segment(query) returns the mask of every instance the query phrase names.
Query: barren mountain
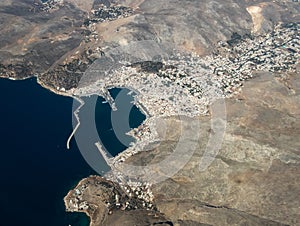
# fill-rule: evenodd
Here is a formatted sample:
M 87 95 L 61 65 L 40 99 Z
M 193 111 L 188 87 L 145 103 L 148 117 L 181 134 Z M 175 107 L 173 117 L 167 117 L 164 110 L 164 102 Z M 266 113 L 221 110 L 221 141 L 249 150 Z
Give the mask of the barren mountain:
M 219 152 L 211 156 L 213 160 L 205 171 L 199 170 L 199 165 L 207 150 L 207 144 L 211 135 L 220 132 L 211 127 L 211 112 L 191 118 L 178 116 L 162 117 L 159 113 L 152 114 L 158 134 L 166 129 L 165 136 L 161 136 L 159 145 L 149 145 L 148 149 L 121 160 L 126 163 L 141 166 L 161 162 L 169 156 L 179 143 L 182 150 L 194 149 L 193 154 L 181 170 L 167 179 L 151 185 L 147 202 L 139 193 L 142 189 L 137 187 L 131 195 L 120 184 L 98 177 L 85 178 L 64 200 L 69 211 L 82 211 L 88 213 L 91 219 L 91 226 L 100 225 L 252 225 L 300 225 L 300 219 L 300 142 L 300 133 L 299 24 L 300 3 L 296 0 L 274 1 L 264 0 L 122 0 L 50 0 L 43 3 L 38 0 L 6 0 L 0 2 L 0 77 L 19 79 L 36 76 L 41 85 L 55 92 L 66 95 L 75 95 L 80 81 L 84 80 L 87 87 L 109 78 L 103 74 L 89 78 L 86 72 L 98 60 L 106 61 L 106 55 L 114 50 L 145 41 L 156 43 L 164 50 L 182 54 L 188 69 L 200 62 L 205 70 L 211 70 L 213 75 L 222 80 L 222 93 L 225 98 L 227 127 Z M 183 73 L 173 65 L 165 65 L 161 62 L 133 62 L 125 69 L 138 77 L 132 81 L 144 80 L 157 95 L 163 98 L 163 92 L 156 92 L 156 77 L 167 87 L 179 77 L 185 81 L 177 84 L 180 89 L 188 87 L 188 95 L 195 95 L 193 88 L 202 91 L 201 81 L 192 83 L 193 73 Z M 182 138 L 182 126 L 191 134 L 199 134 L 198 140 L 192 137 Z M 120 86 L 128 84 L 121 77 L 114 77 Z M 135 48 L 130 51 L 143 54 L 143 49 Z M 158 169 L 157 177 L 168 176 Z M 145 96 L 148 106 L 156 105 Z M 206 74 L 206 81 L 211 82 L 211 74 Z M 83 207 L 79 209 L 77 204 L 80 200 Z M 165 109 L 167 105 L 155 103 Z M 196 122 L 201 125 L 201 129 L 195 127 Z M 77 199 L 80 192 L 84 200 Z M 171 167 L 174 162 L 170 161 L 167 166 Z M 284 35 L 281 28 L 288 30 Z M 181 157 L 185 158 L 187 154 L 183 153 Z

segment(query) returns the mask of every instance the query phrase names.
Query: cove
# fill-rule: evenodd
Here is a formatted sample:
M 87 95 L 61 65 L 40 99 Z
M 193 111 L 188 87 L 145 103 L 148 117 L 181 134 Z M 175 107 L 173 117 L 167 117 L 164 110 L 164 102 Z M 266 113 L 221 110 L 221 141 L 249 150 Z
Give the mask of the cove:
M 109 91 L 116 103 L 117 111 L 113 111 L 108 103 L 106 103 L 104 99 L 100 97 L 97 98 L 95 113 L 95 117 L 96 127 L 100 138 L 103 144 L 112 156 L 115 156 L 123 151 L 129 147 L 131 143 L 135 141 L 131 136 L 126 135 L 132 128 L 136 128 L 143 123 L 146 117 L 137 107 L 133 102 L 135 93 L 126 88 L 113 88 L 109 90 Z

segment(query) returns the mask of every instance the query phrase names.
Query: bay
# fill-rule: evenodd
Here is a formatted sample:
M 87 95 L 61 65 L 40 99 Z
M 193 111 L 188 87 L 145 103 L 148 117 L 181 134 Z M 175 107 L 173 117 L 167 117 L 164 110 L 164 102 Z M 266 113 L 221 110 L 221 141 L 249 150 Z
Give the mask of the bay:
M 0 79 L 0 98 L 1 102 L 0 113 L 0 175 L 1 179 L 0 190 L 0 212 L 1 220 L 0 225 L 11 226 L 41 226 L 85 226 L 89 225 L 89 218 L 84 213 L 66 213 L 63 201 L 63 197 L 84 177 L 97 174 L 84 159 L 74 138 L 71 142 L 71 149 L 67 150 L 66 141 L 72 130 L 73 102 L 72 98 L 55 94 L 39 86 L 34 78 L 21 81 L 14 81 L 6 79 Z M 116 102 L 118 110 L 114 113 L 102 97 L 95 96 L 91 98 L 96 98 L 95 113 L 95 121 L 99 137 L 109 152 L 114 156 L 126 149 L 134 139 L 126 134 L 130 129 L 138 127 L 146 118 L 132 102 L 134 98 L 128 94 L 131 90 L 120 88 L 114 88 L 109 91 Z M 85 98 L 87 107 L 90 98 Z
M 66 226 L 70 225 L 75 226 L 87 226 L 89 222 L 88 218 L 85 214 L 75 213 L 66 213 L 63 201 L 63 198 L 71 188 L 75 186 L 78 182 L 81 179 L 95 173 L 83 159 L 73 139 L 71 145 L 71 150 L 66 150 L 66 140 L 72 130 L 72 98 L 57 95 L 41 87 L 37 84 L 35 79 L 29 79 L 22 81 L 13 81 L 5 79 L 0 79 L 0 96 L 1 100 L 0 115 L 0 148 L 1 152 L 0 165 L 0 176 L 1 180 L 0 191 L 0 214 L 1 218 L 0 225 L 11 226 L 41 226 Z

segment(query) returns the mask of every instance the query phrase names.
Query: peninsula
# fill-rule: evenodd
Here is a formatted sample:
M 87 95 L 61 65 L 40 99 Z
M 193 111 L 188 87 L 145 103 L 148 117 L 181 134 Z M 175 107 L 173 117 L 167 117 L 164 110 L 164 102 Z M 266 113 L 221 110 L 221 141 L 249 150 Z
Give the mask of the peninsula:
M 85 178 L 67 194 L 64 200 L 67 212 L 85 212 L 90 218 L 90 225 L 237 225 L 299 225 L 300 182 L 300 103 L 299 50 L 300 6 L 297 0 L 221 0 L 186 1 L 178 0 L 157 1 L 153 0 L 50 0 L 46 1 L 32 0 L 7 0 L 0 3 L 1 34 L 0 39 L 0 78 L 21 79 L 36 76 L 40 85 L 58 94 L 70 96 L 84 104 L 81 98 L 95 94 L 104 97 L 115 111 L 114 100 L 107 91 L 114 87 L 125 87 L 135 92 L 135 103 L 148 117 L 141 126 L 129 132 L 137 141 L 116 157 L 104 157 L 111 169 L 103 175 Z M 80 125 L 79 109 L 74 113 L 78 123 L 67 143 L 69 149 L 71 139 Z M 101 153 L 105 153 L 100 144 L 96 143 Z

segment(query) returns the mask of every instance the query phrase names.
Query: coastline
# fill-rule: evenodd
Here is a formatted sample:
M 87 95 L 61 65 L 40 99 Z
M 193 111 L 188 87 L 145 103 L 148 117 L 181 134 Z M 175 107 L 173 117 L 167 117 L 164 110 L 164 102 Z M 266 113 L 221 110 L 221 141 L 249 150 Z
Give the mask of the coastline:
M 149 184 L 142 184 L 137 182 L 134 187 L 130 187 L 130 186 L 121 182 L 115 182 L 99 176 L 94 176 L 92 175 L 81 180 L 75 188 L 69 191 L 64 200 L 67 212 L 81 212 L 86 214 L 90 219 L 90 226 L 99 226 L 113 213 L 119 212 L 126 213 L 133 211 L 144 211 L 147 213 L 155 212 L 159 214 L 153 204 L 153 197 L 152 193 L 149 193 Z
M 88 217 L 90 226 L 109 225 L 150 225 L 143 222 L 153 210 L 156 225 L 291 225 L 300 223 L 300 215 L 297 211 L 300 191 L 297 182 L 300 172 L 299 141 L 300 111 L 299 107 L 300 29 L 298 0 L 282 1 L 243 1 L 233 0 L 199 2 L 139 0 L 113 2 L 90 0 L 81 3 L 77 0 L 49 0 L 44 3 L 7 0 L 1 3 L 3 27 L 1 50 L 0 78 L 12 80 L 31 80 L 29 87 L 7 98 L 7 105 L 16 105 L 15 109 L 9 111 L 14 116 L 12 122 L 17 121 L 19 110 L 25 108 L 34 112 L 35 106 L 25 101 L 12 104 L 12 98 L 20 99 L 25 91 L 35 90 L 30 84 L 35 82 L 42 88 L 58 95 L 73 98 L 42 99 L 43 95 L 32 95 L 31 100 L 36 96 L 40 107 L 50 106 L 42 115 L 41 123 L 32 122 L 25 128 L 38 125 L 36 131 L 41 132 L 47 126 L 49 133 L 45 132 L 44 148 L 50 147 L 54 150 L 63 148 L 64 153 L 43 152 L 43 157 L 50 153 L 49 163 L 56 162 L 61 175 L 52 174 L 45 179 L 54 184 L 49 190 L 65 183 L 70 178 L 80 178 L 75 185 L 66 185 L 63 195 L 49 194 L 45 198 L 57 196 L 61 205 L 59 219 L 67 212 L 79 212 Z M 76 136 L 100 141 L 88 135 L 95 133 L 93 128 L 82 129 L 86 125 L 108 124 L 108 120 L 102 112 L 116 111 L 117 98 L 108 91 L 114 88 L 125 88 L 135 93 L 132 103 L 146 116 L 141 125 L 125 133 L 135 139 L 113 157 L 97 142 L 89 142 L 82 138 L 82 147 Z M 92 151 L 94 147 L 96 165 L 102 165 L 97 158 L 101 154 L 111 169 L 104 173 L 86 170 L 94 167 L 86 161 L 82 150 Z M 93 108 L 91 95 L 104 98 L 109 104 L 98 105 L 101 110 L 92 116 L 87 114 L 90 119 L 100 119 L 90 122 L 85 117 L 84 110 Z M 112 125 L 102 140 L 112 144 L 118 144 L 111 138 L 116 127 Z M 223 99 L 225 111 L 219 109 L 217 116 L 213 114 L 213 102 Z M 145 211 L 133 221 L 130 214 L 135 215 L 134 210 Z M 50 219 L 37 212 L 32 215 L 39 219 Z M 213 122 L 226 122 L 224 131 Z M 200 168 L 207 159 L 212 160 L 204 170 Z M 28 193 L 34 200 L 40 192 Z M 129 121 L 137 121 L 138 116 L 132 114 Z M 173 174 L 163 169 L 180 169 Z M 14 131 L 21 123 L 8 127 Z M 82 157 L 86 167 L 81 168 L 80 161 Z M 181 162 L 190 157 L 182 166 L 175 161 Z M 121 218 L 116 224 L 111 218 Z M 26 150 L 26 142 L 14 142 L 22 144 Z M 63 141 L 57 144 L 58 137 L 62 137 Z M 113 145 L 107 150 L 118 150 Z M 32 208 L 22 209 L 27 214 Z M 177 148 L 183 151 L 176 156 Z M 214 138 L 223 132 L 222 138 Z M 8 190 L 17 187 L 8 185 Z M 50 212 L 56 209 L 49 205 Z M 37 166 L 31 163 L 28 168 Z M 190 150 L 196 151 L 189 156 Z M 125 115 L 121 109 L 118 113 Z M 195 127 L 200 122 L 200 128 Z
M 2 172 L 3 182 L 8 186 L 2 187 L 1 191 L 7 195 L 2 199 L 3 203 L 2 213 L 11 208 L 15 202 L 26 203 L 27 209 L 21 210 L 23 205 L 19 205 L 14 208 L 14 212 L 3 215 L 3 225 L 22 225 L 21 222 L 25 225 L 33 225 L 37 222 L 44 222 L 41 220 L 50 219 L 42 224 L 45 225 L 75 225 L 76 220 L 83 222 L 79 225 L 88 225 L 86 215 L 80 214 L 69 214 L 65 212 L 65 207 L 62 200 L 69 190 L 83 178 L 95 173 L 85 162 L 76 146 L 72 144 L 72 151 L 70 152 L 66 149 L 65 142 L 72 128 L 71 119 L 72 99 L 63 96 L 59 96 L 39 85 L 34 77 L 15 81 L 7 78 L 1 78 L 1 88 L 4 106 L 1 112 L 2 124 L 2 148 L 3 154 L 1 163 L 2 169 L 6 170 Z M 26 175 L 32 175 L 27 178 L 26 176 L 12 181 L 10 178 L 20 173 Z M 8 217 L 22 210 L 18 215 L 20 217 L 8 222 Z
M 85 178 L 83 179 L 82 179 L 75 185 L 74 189 L 72 189 L 70 189 L 66 196 L 65 196 L 63 200 L 64 201 L 65 209 L 66 207 L 66 212 L 69 212 L 69 211 L 67 211 L 67 208 L 69 204 L 68 205 L 68 201 L 72 195 L 73 191 L 75 189 L 80 186 L 82 186 L 84 183 L 86 178 Z M 83 213 L 87 215 L 89 219 L 90 222 L 89 225 L 90 226 L 94 225 L 92 223 L 92 218 L 90 213 L 86 210 L 77 210 L 79 211 L 75 211 L 78 212 Z M 71 210 L 70 213 L 71 212 L 72 212 Z
M 78 113 L 83 105 L 84 105 L 84 101 L 79 97 L 68 92 L 61 91 L 56 89 L 41 82 L 37 76 L 30 77 L 19 79 L 13 79 L 16 80 L 24 80 L 32 78 L 36 78 L 37 84 L 43 88 L 58 95 L 69 97 L 73 98 L 73 99 L 79 101 L 80 105 L 73 113 L 77 121 L 78 122 L 76 126 L 73 130 L 67 141 L 67 149 L 70 149 L 70 142 L 80 125 L 80 119 Z M 125 155 L 127 158 L 139 152 L 132 151 L 130 147 L 111 159 L 104 158 L 107 160 L 107 164 L 114 167 L 115 163 L 122 163 L 116 159 L 124 158 Z M 105 180 L 103 177 L 90 175 L 90 176 L 86 178 L 82 178 L 79 182 L 75 187 L 70 189 L 70 190 L 64 198 L 64 202 L 65 206 L 67 212 L 73 212 L 75 211 L 68 211 L 67 208 L 68 205 L 67 200 L 71 197 L 73 193 L 76 188 L 82 186 L 88 178 L 93 178 L 97 177 Z M 99 226 L 96 224 L 94 224 L 92 215 L 94 214 L 90 212 L 89 213 L 89 209 L 80 210 L 74 212 L 79 212 L 86 214 L 88 217 L 90 222 L 89 226 Z M 143 108 L 140 108 L 141 104 L 134 103 L 135 105 L 146 117 L 143 123 L 147 122 L 149 118 L 149 114 L 144 114 Z M 98 95 L 100 94 L 96 92 L 94 93 L 90 93 L 86 95 L 81 96 L 85 96 L 96 95 L 105 98 L 105 96 Z M 99 142 L 94 145 L 96 145 L 102 155 L 105 154 L 100 151 Z M 111 182 L 121 189 L 120 192 L 123 190 L 120 186 L 122 183 L 117 185 L 113 182 Z M 135 138 L 135 136 L 129 131 L 129 135 Z M 120 88 L 116 86 L 114 87 L 109 87 L 109 89 L 116 88 Z M 126 88 L 132 91 L 132 89 L 125 87 L 121 88 Z M 134 90 L 135 91 L 138 97 L 138 92 Z M 152 202 L 150 202 L 150 206 L 152 206 Z M 133 188 L 136 185 L 132 184 Z M 142 186 L 141 184 L 136 187 Z
M 76 126 L 72 131 L 66 142 L 67 149 L 70 149 L 70 143 L 80 125 L 80 119 L 78 115 L 79 111 L 83 107 L 85 103 L 80 97 L 85 97 L 93 95 L 96 95 L 105 99 L 105 96 L 100 95 L 101 92 L 94 92 L 78 96 L 73 94 L 68 91 L 61 91 L 54 88 L 44 83 L 36 76 L 30 76 L 22 78 L 6 77 L 0 77 L 1 78 L 9 79 L 12 80 L 16 81 L 20 81 L 28 79 L 35 78 L 38 85 L 39 85 L 45 89 L 58 95 L 69 97 L 70 97 L 74 100 L 78 101 L 80 104 L 79 106 L 73 113 L 77 121 L 77 125 Z M 151 118 L 152 120 L 153 116 L 150 116 L 149 112 L 146 111 L 145 108 L 142 103 L 135 99 L 138 99 L 139 92 L 133 88 L 131 87 L 110 86 L 106 88 L 108 89 L 119 88 L 125 88 L 136 93 L 136 95 L 134 98 L 134 104 L 145 116 L 146 117 L 142 124 L 147 123 L 146 126 L 149 126 L 147 122 Z M 112 161 L 108 162 L 107 162 L 110 166 L 118 162 L 122 162 L 129 157 L 139 152 L 140 151 L 135 151 L 130 147 L 125 150 L 117 155 L 118 156 L 113 157 Z M 133 129 L 126 134 L 129 135 L 136 139 L 135 143 L 138 142 L 137 137 L 133 134 L 132 133 L 134 129 Z M 151 140 L 147 140 L 147 143 L 156 142 L 156 138 Z M 158 135 L 156 134 L 155 138 Z M 96 144 L 97 148 L 99 148 Z M 99 153 L 103 154 L 102 152 Z
M 49 90 L 50 91 L 55 93 L 55 94 L 64 96 L 71 97 L 74 99 L 78 98 L 77 97 L 67 92 L 63 92 L 55 89 L 46 85 L 39 81 L 38 77 L 37 79 L 37 83 L 42 87 Z M 73 193 L 76 188 L 83 185 L 87 178 L 83 178 L 75 188 L 70 190 L 66 196 L 65 196 L 64 201 L 66 208 L 68 205 L 68 204 L 67 200 L 71 197 Z M 93 215 L 88 210 L 82 209 L 84 210 L 79 210 L 76 212 L 81 212 L 86 214 L 89 217 L 90 221 L 90 226 L 93 226 L 94 224 L 93 219 Z M 68 142 L 71 140 L 72 136 L 76 131 L 76 129 L 80 124 L 79 118 L 77 118 L 75 113 L 81 109 L 79 108 L 74 112 L 75 116 L 78 120 L 78 124 L 77 125 L 70 136 L 68 140 Z M 120 156 L 123 154 L 124 156 L 126 152 L 131 151 L 127 149 L 123 152 L 119 154 L 121 155 L 116 156 L 116 159 L 121 157 Z M 17 79 L 10 79 L 13 80 L 22 80 L 29 79 L 32 77 L 27 77 L 29 78 Z M 146 121 L 149 119 L 147 115 L 145 121 Z M 94 94 L 99 96 L 99 93 L 96 93 Z M 84 105 L 80 105 L 81 107 Z M 81 100 L 80 98 L 77 99 Z M 6 78 L 9 79 L 11 78 Z
M 246 91 L 248 88 L 247 89 L 248 84 L 252 83 L 252 86 L 257 87 L 257 89 L 259 92 L 250 92 L 248 90 L 248 95 L 251 93 L 252 97 L 254 95 L 259 96 L 263 96 L 260 92 L 263 92 L 264 94 L 264 90 L 271 96 L 272 90 L 268 89 L 264 89 L 264 87 L 266 86 L 261 86 L 264 84 L 262 81 L 264 81 L 269 79 L 262 77 L 260 81 L 257 77 L 255 80 L 251 81 L 248 83 L 246 83 Z M 181 177 L 175 178 L 177 177 L 174 178 L 175 182 L 178 182 L 179 190 L 180 188 L 182 193 L 186 187 L 181 184 L 182 181 L 185 181 L 186 176 L 187 177 L 191 177 L 191 179 L 198 180 L 199 182 L 202 180 L 199 180 L 205 178 L 206 177 L 202 177 L 197 174 L 193 176 L 189 174 L 189 176 L 185 175 Z M 269 84 L 273 86 L 275 86 L 274 90 L 277 92 L 281 91 L 284 95 L 284 89 L 275 88 L 277 86 L 285 88 L 284 87 L 279 85 L 281 85 L 281 83 L 277 83 L 272 80 L 271 81 L 271 83 L 265 82 L 266 83 L 265 84 Z M 88 216 L 90 220 L 90 225 L 93 226 L 93 224 L 92 220 L 95 219 L 94 217 L 89 210 L 80 210 L 77 212 L 81 212 Z M 230 212 L 231 210 L 227 208 L 217 208 L 211 207 L 210 210 L 216 210 L 216 211 L 220 210 L 224 210 L 229 211 L 228 215 L 232 216 L 235 212 Z M 163 204 L 159 204 L 161 205 L 159 211 L 160 209 L 163 213 L 165 210 L 168 215 L 168 217 L 172 216 L 168 211 L 168 206 L 167 206 L 164 208 Z M 71 189 L 67 194 L 65 199 L 64 200 L 65 206 L 67 203 L 68 198 L 70 198 L 72 194 Z M 155 194 L 155 195 L 164 194 L 163 191 L 164 193 L 163 186 L 159 191 L 156 187 Z M 262 155 L 263 159 L 269 156 L 265 156 L 264 153 L 254 151 L 253 153 L 253 157 L 254 157 L 259 153 Z M 189 208 L 192 208 L 192 206 L 197 205 L 199 206 L 204 205 L 204 207 L 205 208 L 207 208 L 207 206 L 205 207 L 206 204 L 204 204 L 191 203 Z M 232 159 L 238 158 L 237 160 L 240 161 L 245 161 L 243 158 L 243 156 L 240 156 L 241 158 L 240 160 L 239 157 L 239 155 L 233 155 L 236 156 Z M 186 193 L 188 193 L 189 194 L 183 193 L 187 195 L 191 194 L 190 195 L 194 194 L 194 192 L 198 192 L 195 190 L 195 191 L 190 188 L 188 188 L 192 190 Z M 266 147 L 262 147 L 263 149 L 257 143 L 257 150 L 261 150 L 265 150 Z M 80 187 L 81 186 L 83 185 L 86 178 L 83 178 L 79 183 Z M 260 167 L 264 167 L 267 166 L 268 168 L 270 171 L 269 164 L 264 165 L 264 162 L 262 162 Z M 215 202 L 214 198 L 212 201 L 207 201 L 208 204 L 206 205 L 214 205 L 214 200 Z M 173 182 L 168 184 L 168 182 L 164 182 L 165 186 L 171 187 Z M 242 139 L 240 138 L 235 138 L 234 142 L 238 142 L 237 147 L 239 144 L 239 139 Z M 245 101 L 240 100 L 242 101 L 237 102 L 238 106 L 236 107 L 240 107 L 240 104 L 244 102 Z M 292 98 L 292 96 L 283 96 L 283 101 L 284 99 L 285 98 Z M 232 166 L 230 165 L 226 167 L 232 167 L 233 167 L 232 170 L 236 169 L 234 164 Z M 200 196 L 199 200 L 205 200 L 205 197 Z M 269 103 L 273 99 L 266 98 L 265 102 L 269 100 Z M 79 186 L 75 186 L 75 188 L 72 188 L 74 195 L 75 189 Z M 207 211 L 207 209 L 205 209 L 203 210 L 199 210 L 200 212 L 195 212 L 197 213 L 201 213 L 201 211 Z M 249 217 L 248 213 L 244 213 L 246 218 Z M 173 200 L 169 202 L 175 202 L 171 205 L 176 205 L 176 202 Z M 295 82 L 294 86 L 295 86 L 294 89 L 297 88 L 299 89 L 295 84 L 299 84 Z M 255 108 L 250 107 L 253 105 L 249 105 L 250 109 L 255 110 Z M 195 166 L 197 162 L 199 160 L 197 159 L 192 160 L 195 161 Z M 251 161 L 253 161 L 250 156 L 249 161 L 252 165 Z M 219 164 L 218 162 L 222 160 L 219 160 L 214 163 L 215 164 Z M 241 201 L 239 202 L 244 203 L 244 199 L 243 201 L 241 196 Z M 240 153 L 240 148 L 238 146 L 238 149 L 239 151 L 236 153 Z M 269 150 L 273 152 L 273 151 L 269 146 L 268 149 Z M 249 154 L 248 149 L 244 152 Z M 170 190 L 168 190 L 168 191 L 171 195 L 172 193 L 169 192 L 173 192 Z M 267 76 L 270 80 L 272 76 Z M 124 215 L 127 214 L 126 210 L 125 212 L 124 210 Z M 292 162 L 289 162 L 290 166 L 291 166 Z M 241 185 L 237 185 L 235 184 L 235 186 L 243 186 Z M 180 203 L 178 208 L 182 208 L 184 207 L 180 207 Z M 227 170 L 225 167 L 224 171 L 228 171 Z M 255 104 L 257 102 L 256 98 L 255 100 Z M 232 100 L 229 102 L 234 102 L 234 100 Z M 284 159 L 286 154 L 282 157 Z M 274 166 L 276 164 L 275 160 L 274 162 Z M 244 181 L 246 182 L 242 182 L 242 184 L 248 182 Z M 202 194 L 198 193 L 195 194 L 201 195 Z M 235 107 L 231 110 L 234 111 Z M 223 153 L 224 157 L 225 156 L 227 155 Z M 279 97 L 281 96 L 279 95 L 275 95 Z M 262 102 L 264 101 L 259 99 L 257 100 L 260 100 Z M 252 112 L 249 112 L 249 114 L 252 114 Z M 223 184 L 223 182 L 224 181 L 219 182 Z M 221 190 L 221 188 L 219 185 L 219 189 Z M 218 192 L 217 195 L 216 200 L 218 197 Z M 272 219 L 278 219 L 273 217 Z M 223 177 L 219 177 L 222 179 L 223 180 Z M 228 182 L 230 183 L 234 183 L 235 182 Z M 284 106 L 283 106 L 280 108 L 284 108 Z M 245 197 L 243 198 L 247 199 L 247 197 Z M 226 152 L 226 149 L 223 151 Z M 275 150 L 274 148 L 274 151 L 278 150 L 277 149 Z M 183 199 L 185 196 L 182 197 L 182 198 Z M 252 153 L 251 151 L 250 155 Z M 222 166 L 222 165 L 223 164 L 219 165 Z M 234 185 L 232 184 L 231 184 L 229 185 Z M 98 194 L 96 193 L 95 193 L 93 194 Z M 182 209 L 181 209 L 179 210 L 184 210 Z M 238 214 L 240 213 L 238 212 L 237 212 Z M 96 216 L 101 216 L 99 215 L 98 215 Z M 200 218 L 199 222 L 201 220 Z M 226 144 L 228 141 L 227 139 L 227 141 Z M 139 158 L 141 157 L 140 155 Z M 226 173 L 225 176 L 226 178 Z M 159 184 L 158 187 L 160 186 Z M 231 206 L 233 205 L 232 203 Z

